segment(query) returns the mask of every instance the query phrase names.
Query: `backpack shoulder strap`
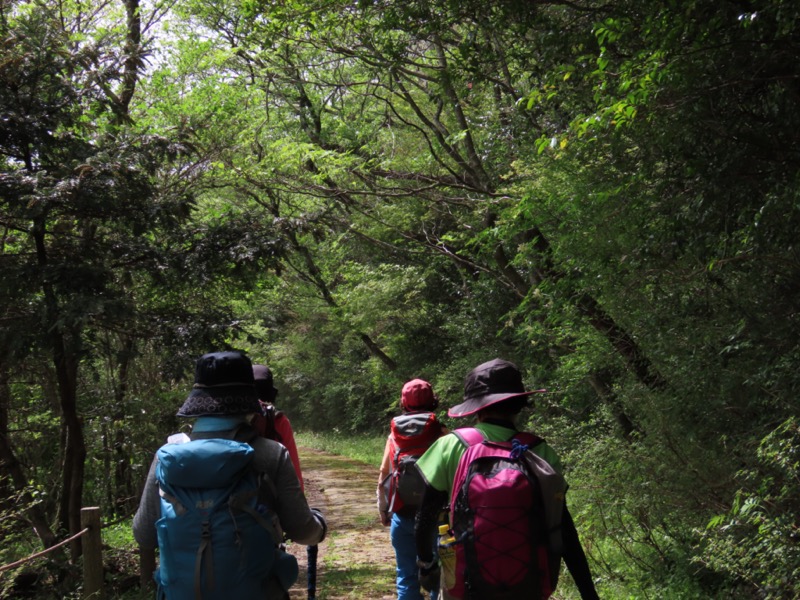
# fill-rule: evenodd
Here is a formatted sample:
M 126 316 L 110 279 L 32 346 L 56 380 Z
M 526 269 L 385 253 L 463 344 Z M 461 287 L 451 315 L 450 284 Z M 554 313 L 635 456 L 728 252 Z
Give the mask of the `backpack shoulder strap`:
M 229 502 L 229 506 L 233 509 L 237 509 L 247 513 L 262 527 L 270 534 L 276 545 L 283 543 L 283 534 L 275 526 L 271 521 L 266 518 L 248 503 L 246 496 L 240 495 L 231 495 Z
M 470 447 L 482 442 L 486 439 L 483 433 L 475 427 L 466 427 L 454 430 L 453 432 L 461 441 L 465 446 Z M 546 441 L 544 439 L 530 432 L 517 432 L 509 439 L 513 440 L 516 439 L 522 444 L 526 445 L 531 449 Z
M 470 467 L 470 463 L 476 452 L 480 452 L 480 445 L 485 439 L 484 434 L 479 430 L 473 427 L 457 428 L 452 432 L 456 437 L 466 448 L 460 457 L 455 471 L 451 493 L 449 502 L 451 515 L 455 514 L 456 506 L 456 500 L 465 477 Z
M 466 427 L 454 430 L 453 432 L 460 441 L 467 447 L 473 446 L 480 443 L 485 440 L 484 434 L 474 427 Z

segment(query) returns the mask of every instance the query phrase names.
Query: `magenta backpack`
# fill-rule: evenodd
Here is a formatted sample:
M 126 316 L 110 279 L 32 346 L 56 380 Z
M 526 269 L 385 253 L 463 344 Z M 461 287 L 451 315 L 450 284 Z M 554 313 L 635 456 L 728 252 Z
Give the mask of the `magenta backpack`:
M 566 484 L 562 476 L 532 450 L 542 439 L 530 433 L 518 433 L 506 442 L 489 442 L 478 429 L 462 428 L 453 433 L 467 445 L 456 472 L 450 506 L 453 532 L 456 540 L 456 574 L 454 587 L 448 590 L 451 595 L 463 599 L 522 600 L 543 600 L 549 598 L 557 584 L 562 552 L 561 521 Z

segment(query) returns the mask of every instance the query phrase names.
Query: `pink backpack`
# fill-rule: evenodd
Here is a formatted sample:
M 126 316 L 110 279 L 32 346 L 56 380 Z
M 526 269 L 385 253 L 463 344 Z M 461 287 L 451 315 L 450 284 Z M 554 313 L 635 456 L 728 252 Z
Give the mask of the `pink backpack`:
M 454 432 L 467 446 L 456 471 L 450 507 L 456 554 L 456 574 L 454 587 L 448 590 L 454 597 L 469 599 L 517 600 L 549 598 L 557 584 L 562 551 L 561 534 L 561 520 L 566 484 L 562 476 L 530 449 L 544 441 L 531 433 L 518 433 L 506 442 L 489 442 L 478 429 L 464 428 Z

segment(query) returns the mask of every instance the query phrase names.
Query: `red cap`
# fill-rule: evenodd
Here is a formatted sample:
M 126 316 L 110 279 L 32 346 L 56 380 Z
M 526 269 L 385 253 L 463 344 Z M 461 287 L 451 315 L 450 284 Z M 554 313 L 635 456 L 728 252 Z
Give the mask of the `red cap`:
M 435 406 L 435 400 L 431 384 L 421 379 L 414 379 L 404 384 L 401 394 L 401 405 L 404 410 L 409 411 L 413 411 L 431 409 Z

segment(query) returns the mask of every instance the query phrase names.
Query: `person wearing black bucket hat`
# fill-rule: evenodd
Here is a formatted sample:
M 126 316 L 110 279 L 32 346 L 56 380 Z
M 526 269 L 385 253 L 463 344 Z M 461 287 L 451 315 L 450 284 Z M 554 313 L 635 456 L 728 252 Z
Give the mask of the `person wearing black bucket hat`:
M 286 447 L 296 471 L 301 487 L 304 491 L 304 483 L 299 455 L 294 436 L 294 432 L 289 418 L 275 406 L 275 401 L 278 395 L 278 390 L 274 384 L 274 377 L 270 368 L 265 365 L 255 364 L 253 370 L 256 390 L 259 398 L 260 412 L 255 414 L 251 422 L 257 433 L 263 437 L 277 441 Z M 306 547 L 307 559 L 307 591 L 309 600 L 316 598 L 318 545 L 310 545 Z
M 176 416 L 189 418 L 222 416 L 227 417 L 243 416 L 258 412 L 260 408 L 250 361 L 243 353 L 234 351 L 211 353 L 204 355 L 197 360 L 195 368 L 195 379 L 193 387 L 187 398 L 178 411 Z
M 269 507 L 277 517 L 282 532 L 294 542 L 306 545 L 319 544 L 326 535 L 327 527 L 324 517 L 318 510 L 309 508 L 293 465 L 286 448 L 280 443 L 258 436 L 249 421 L 260 409 L 251 360 L 243 353 L 235 351 L 206 353 L 197 360 L 193 387 L 177 413 L 179 417 L 195 419 L 190 436 L 181 433 L 169 436 L 167 444 L 178 444 L 199 440 L 230 440 L 243 443 L 252 448 L 252 468 L 258 479 L 258 498 L 260 505 Z M 159 461 L 156 455 L 149 470 L 139 506 L 133 520 L 133 533 L 142 551 L 150 553 L 159 545 L 156 523 L 162 515 L 159 485 L 156 475 Z M 271 581 L 264 598 L 288 598 L 288 593 Z
M 526 390 L 521 373 L 516 365 L 506 360 L 497 358 L 476 366 L 465 378 L 463 402 L 448 409 L 448 416 L 456 418 L 474 416 L 477 422 L 474 427 L 489 442 L 506 442 L 517 434 L 515 418 L 534 394 L 545 393 L 544 389 Z M 467 447 L 458 429 L 436 440 L 416 464 L 427 486 L 417 515 L 415 534 L 421 582 L 430 587 L 439 585 L 438 567 L 431 551 L 429 541 L 442 507 L 450 502 L 457 470 Z M 598 599 L 587 560 L 574 523 L 564 502 L 561 526 L 563 537 L 563 558 L 576 584 L 583 600 Z M 546 442 L 541 441 L 531 449 L 560 473 L 562 464 L 557 454 Z M 462 600 L 443 589 L 442 598 Z M 462 598 L 474 598 L 468 594 Z
M 274 385 L 274 378 L 271 369 L 265 365 L 255 364 L 253 370 L 256 391 L 258 396 L 260 408 L 251 422 L 255 430 L 262 436 L 282 443 L 287 449 L 301 484 L 302 489 L 304 486 L 300 460 L 290 419 L 283 411 L 279 410 L 275 404 L 278 392 Z

